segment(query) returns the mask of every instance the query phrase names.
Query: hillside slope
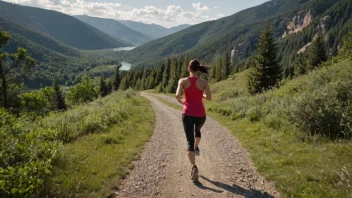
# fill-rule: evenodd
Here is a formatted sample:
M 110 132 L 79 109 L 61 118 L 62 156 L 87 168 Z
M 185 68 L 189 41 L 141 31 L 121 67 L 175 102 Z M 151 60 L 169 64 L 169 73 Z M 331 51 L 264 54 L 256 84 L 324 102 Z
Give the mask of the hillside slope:
M 231 50 L 238 50 L 240 54 L 235 54 L 232 56 L 241 61 L 252 55 L 255 49 L 258 37 L 263 28 L 264 24 L 270 19 L 273 29 L 274 35 L 278 40 L 280 51 L 285 53 L 280 54 L 283 66 L 292 67 L 296 59 L 297 51 L 311 41 L 316 33 L 319 32 L 319 25 L 321 21 L 325 16 L 329 15 L 330 19 L 326 35 L 333 35 L 329 38 L 328 47 L 332 48 L 338 44 L 346 33 L 352 29 L 351 21 L 352 11 L 351 1 L 347 0 L 274 0 L 252 8 L 242 11 L 231 16 L 214 21 L 204 22 L 163 38 L 150 42 L 135 49 L 125 54 L 124 58 L 132 62 L 137 66 L 144 66 L 155 65 L 156 60 L 161 59 L 168 55 L 186 54 L 193 57 L 201 59 L 205 62 L 210 63 L 217 55 L 225 53 L 230 54 Z M 293 20 L 299 18 L 303 14 L 302 20 L 307 14 L 310 22 L 295 34 L 290 34 L 284 38 L 281 38 L 288 29 Z M 296 26 L 301 25 L 301 21 L 294 21 Z
M 143 44 L 149 41 L 153 40 L 154 39 L 141 33 L 131 29 L 119 22 L 115 20 L 111 19 L 106 19 L 102 18 L 92 17 L 85 15 L 79 15 L 74 17 L 88 24 L 109 35 L 116 39 L 120 39 L 128 43 L 130 43 L 134 45 L 138 45 Z
M 11 23 L 13 22 L 29 29 L 34 29 L 50 36 L 61 42 L 71 46 L 75 48 L 87 50 L 93 50 L 128 46 L 124 41 L 119 41 L 87 24 L 71 16 L 54 11 L 37 8 L 22 6 L 0 1 L 0 17 L 4 20 Z

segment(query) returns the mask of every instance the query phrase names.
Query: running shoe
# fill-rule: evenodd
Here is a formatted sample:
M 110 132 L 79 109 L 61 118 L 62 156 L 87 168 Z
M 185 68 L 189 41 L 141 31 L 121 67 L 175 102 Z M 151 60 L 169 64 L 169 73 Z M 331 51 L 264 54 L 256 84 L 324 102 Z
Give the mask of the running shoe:
M 200 156 L 200 151 L 199 147 L 196 147 L 195 150 L 195 154 L 196 156 Z
M 198 181 L 198 170 L 197 166 L 193 166 L 192 168 L 191 175 L 191 180 L 196 181 Z

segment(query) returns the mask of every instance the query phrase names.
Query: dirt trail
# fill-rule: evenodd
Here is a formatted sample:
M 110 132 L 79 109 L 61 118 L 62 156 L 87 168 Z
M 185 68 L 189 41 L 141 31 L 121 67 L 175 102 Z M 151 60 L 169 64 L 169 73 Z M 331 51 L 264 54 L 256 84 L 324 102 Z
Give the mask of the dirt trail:
M 271 183 L 265 180 L 258 174 L 253 166 L 249 155 L 240 145 L 236 139 L 230 134 L 228 130 L 209 117 L 202 129 L 202 140 L 200 145 L 201 155 L 195 159 L 198 166 L 200 175 L 199 182 L 193 183 L 190 179 L 190 172 L 191 168 L 186 155 L 186 140 L 181 119 L 181 111 L 170 107 L 159 101 L 156 97 L 160 97 L 171 102 L 175 102 L 175 98 L 144 93 L 141 94 L 150 100 L 156 115 L 156 125 L 153 136 L 146 146 L 139 160 L 134 162 L 134 168 L 129 176 L 125 179 L 117 192 L 119 197 L 225 197 L 278 197 L 280 196 Z

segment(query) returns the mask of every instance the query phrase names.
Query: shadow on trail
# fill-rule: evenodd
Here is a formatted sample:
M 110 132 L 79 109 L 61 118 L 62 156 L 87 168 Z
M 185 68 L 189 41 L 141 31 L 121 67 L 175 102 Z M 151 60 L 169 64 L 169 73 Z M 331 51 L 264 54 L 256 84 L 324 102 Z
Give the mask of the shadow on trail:
M 246 198 L 274 198 L 274 197 L 265 192 L 263 193 L 259 191 L 252 189 L 248 189 L 248 190 L 236 185 L 232 186 L 221 182 L 215 181 L 213 181 L 204 176 L 200 176 L 201 178 L 210 183 L 224 190 L 234 194 L 243 196 Z M 201 183 L 198 181 L 199 182 L 195 182 L 195 185 L 201 189 L 205 190 L 209 190 L 218 193 L 222 193 L 223 191 L 215 189 L 205 186 Z

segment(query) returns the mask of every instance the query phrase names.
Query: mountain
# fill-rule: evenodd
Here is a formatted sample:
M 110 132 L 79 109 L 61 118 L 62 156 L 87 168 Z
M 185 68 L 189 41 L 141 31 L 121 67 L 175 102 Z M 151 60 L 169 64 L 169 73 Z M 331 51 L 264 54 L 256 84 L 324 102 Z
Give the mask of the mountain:
M 192 25 L 182 25 L 172 28 L 166 28 L 162 26 L 155 24 L 147 24 L 140 22 L 131 21 L 127 20 L 119 20 L 119 22 L 136 31 L 143 33 L 143 34 L 153 38 L 155 39 L 159 38 L 164 37 L 166 36 L 182 30 L 191 26 Z
M 71 16 L 63 14 L 59 12 L 26 6 L 22 6 L 0 1 L 0 18 L 4 21 L 12 23 L 16 23 L 27 29 L 35 30 L 48 35 L 56 40 L 78 49 L 93 50 L 128 46 L 128 44 L 121 40 L 115 39 L 110 36 L 87 24 Z M 12 32 L 10 28 L 6 30 Z M 23 36 L 26 37 L 25 33 Z
M 133 63 L 135 67 L 142 66 L 150 66 L 155 65 L 156 60 L 160 60 L 166 56 L 182 54 L 201 59 L 204 62 L 210 63 L 216 56 L 233 51 L 232 58 L 235 63 L 244 61 L 254 53 L 258 38 L 264 26 L 269 19 L 272 26 L 274 35 L 278 40 L 281 64 L 285 67 L 292 67 L 297 61 L 299 57 L 297 53 L 300 49 L 312 41 L 316 33 L 323 33 L 321 26 L 328 28 L 324 33 L 328 41 L 327 44 L 331 51 L 335 51 L 345 34 L 352 30 L 351 26 L 352 10 L 352 1 L 348 0 L 272 0 L 261 5 L 241 11 L 233 15 L 218 20 L 205 22 L 191 27 L 176 33 L 150 42 L 123 54 L 124 59 Z M 328 20 L 323 20 L 326 16 Z
M 128 43 L 130 43 L 134 45 L 140 45 L 152 40 L 154 39 L 141 33 L 137 31 L 133 30 L 121 23 L 117 21 L 112 19 L 108 19 L 93 17 L 88 16 L 84 15 L 80 15 L 78 16 L 73 16 L 76 18 L 88 24 L 109 35 L 116 39 L 120 39 Z
M 181 25 L 175 27 L 172 27 L 168 29 L 170 34 L 172 34 L 176 32 L 178 32 L 185 29 L 189 27 L 191 27 L 191 25 L 185 24 Z

